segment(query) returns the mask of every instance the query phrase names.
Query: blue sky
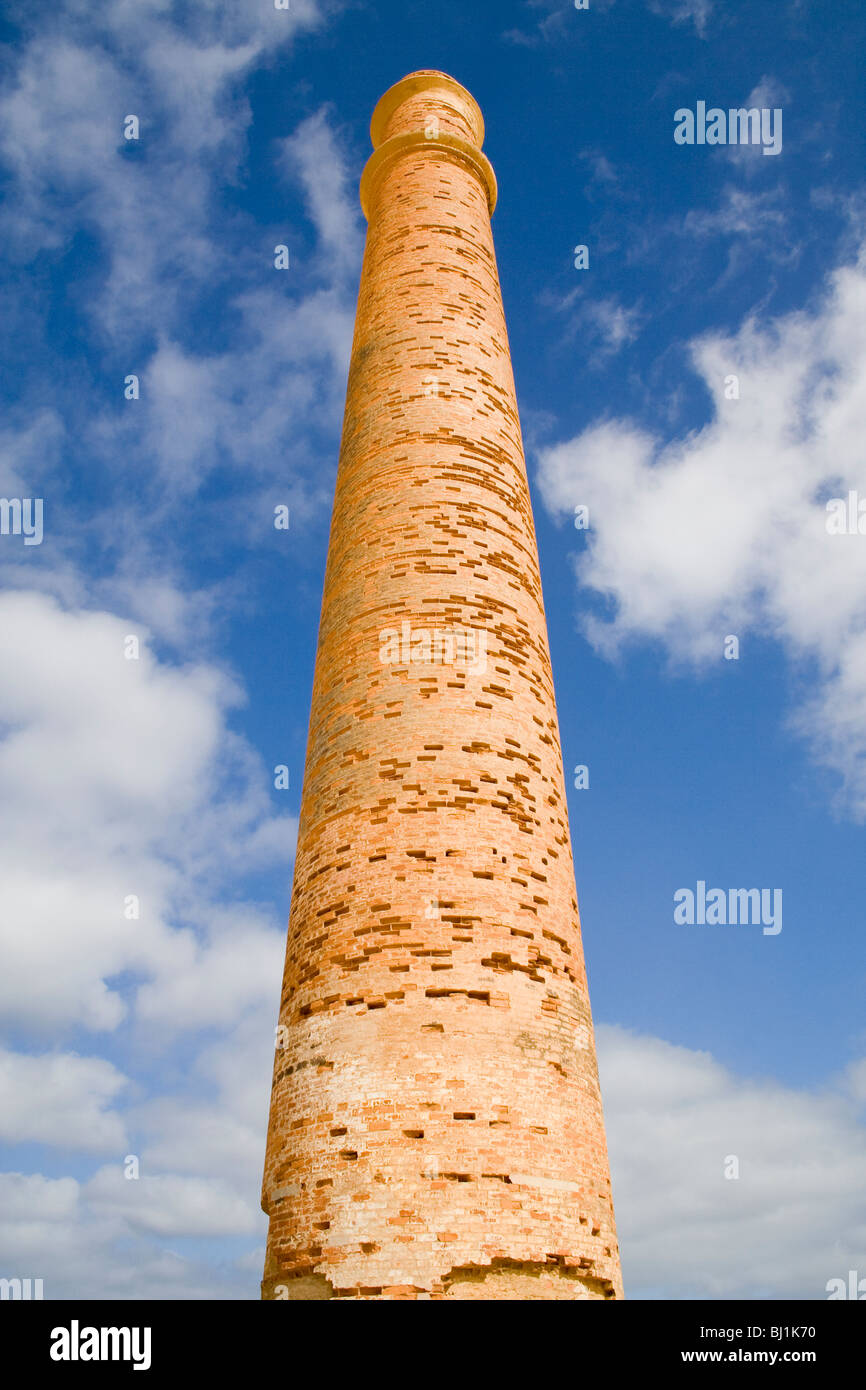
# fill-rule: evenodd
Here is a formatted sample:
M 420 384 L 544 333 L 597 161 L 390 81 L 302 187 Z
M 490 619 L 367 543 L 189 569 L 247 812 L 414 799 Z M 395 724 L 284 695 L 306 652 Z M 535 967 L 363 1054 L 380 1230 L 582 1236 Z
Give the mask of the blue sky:
M 866 811 L 866 536 L 827 534 L 825 501 L 865 487 L 866 281 L 861 8 L 855 3 L 592 0 L 586 12 L 564 3 L 374 4 L 292 0 L 288 12 L 257 3 L 71 0 L 49 12 L 7 3 L 0 33 L 0 220 L 4 248 L 0 494 L 45 499 L 42 545 L 0 535 L 0 767 L 3 781 L 0 1102 L 0 1275 L 46 1278 L 46 1296 L 256 1297 L 264 1232 L 257 1196 L 327 534 L 364 229 L 356 194 L 375 100 L 409 70 L 442 67 L 479 99 L 500 194 L 493 224 L 535 509 L 566 771 L 585 763 L 591 782 L 569 804 L 627 1293 L 642 1297 L 823 1296 L 827 1280 L 866 1268 L 862 884 Z M 674 111 L 701 102 L 782 109 L 783 150 L 675 145 Z M 673 892 L 697 884 L 783 890 L 783 931 L 674 924 Z M 271 524 L 278 503 L 292 509 L 288 533 Z M 140 139 L 123 139 L 126 115 L 140 117 Z M 721 1175 L 728 1154 L 741 1158 L 736 1183 Z M 275 765 L 289 767 L 290 789 L 273 789 Z M 739 660 L 722 658 L 726 635 L 738 635 Z M 290 269 L 273 268 L 278 243 L 290 247 Z M 123 1179 L 125 1156 L 139 1158 L 141 1178 Z M 574 269 L 575 245 L 589 246 L 589 269 Z M 574 529 L 576 505 L 589 506 L 590 529 Z M 140 399 L 123 398 L 127 375 L 139 376 Z M 122 656 L 128 634 L 140 638 L 138 661 Z M 123 918 L 128 895 L 140 898 L 139 919 Z

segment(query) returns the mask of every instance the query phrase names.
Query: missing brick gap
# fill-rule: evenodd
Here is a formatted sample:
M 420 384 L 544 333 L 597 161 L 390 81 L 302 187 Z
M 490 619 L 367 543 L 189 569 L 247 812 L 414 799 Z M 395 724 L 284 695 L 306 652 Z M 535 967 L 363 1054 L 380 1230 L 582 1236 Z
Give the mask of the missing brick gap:
M 591 1262 L 582 1259 L 579 1263 L 570 1263 L 564 1255 L 550 1255 L 546 1260 L 530 1261 L 497 1257 L 488 1264 L 470 1264 L 453 1267 L 440 1278 L 446 1297 L 459 1298 L 469 1296 L 451 1290 L 462 1285 L 473 1284 L 498 1283 L 504 1289 L 512 1289 L 517 1297 L 518 1290 L 542 1279 L 560 1280 L 581 1285 L 587 1298 L 606 1299 L 615 1298 L 615 1290 L 611 1281 L 593 1276 Z

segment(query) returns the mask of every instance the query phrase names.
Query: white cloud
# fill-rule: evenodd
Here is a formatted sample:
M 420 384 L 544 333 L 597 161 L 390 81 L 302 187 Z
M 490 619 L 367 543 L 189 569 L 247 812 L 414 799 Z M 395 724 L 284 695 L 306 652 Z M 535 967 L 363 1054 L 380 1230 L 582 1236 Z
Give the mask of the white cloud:
M 146 1172 L 202 1175 L 203 1170 L 208 1175 L 232 1183 L 249 1198 L 257 1196 L 261 1180 L 270 1078 L 268 1037 L 263 1027 L 261 1031 L 265 1043 L 260 1074 L 249 1078 L 260 1101 L 253 1125 L 244 1123 L 222 1099 L 219 1103 L 205 1104 L 191 1097 L 158 1097 L 133 1111 L 131 1118 L 148 1135 L 141 1152 L 142 1166 Z
M 561 42 L 564 34 L 572 35 L 573 8 L 571 4 L 563 5 L 562 0 L 525 0 L 525 8 L 541 15 L 533 29 L 526 30 L 515 28 L 503 32 L 502 37 L 506 42 L 527 47 L 535 47 L 545 43 Z M 676 25 L 692 23 L 699 36 L 704 37 L 713 8 L 713 0 L 646 0 L 649 10 Z M 604 13 L 612 8 L 617 0 L 590 0 L 593 11 Z
M 0 876 L 4 889 L 0 1015 L 30 1037 L 55 1039 L 72 1028 L 110 1031 L 127 1021 L 115 1045 L 134 1059 L 134 1086 L 107 1057 L 0 1052 L 0 1135 L 7 1143 L 45 1143 L 62 1155 L 100 1153 L 112 1159 L 86 1181 L 0 1174 L 0 1246 L 4 1277 L 44 1277 L 46 1297 L 253 1297 L 256 1277 L 227 1263 L 224 1244 L 246 1238 L 259 1246 L 265 1223 L 257 1207 L 285 927 L 260 905 L 244 902 L 239 890 L 249 869 L 289 865 L 292 822 L 271 812 L 271 775 L 251 748 L 226 725 L 241 693 L 223 673 L 202 663 L 171 666 L 155 658 L 142 627 L 140 660 L 123 659 L 130 622 L 105 612 L 66 611 L 45 595 L 17 591 L 0 597 L 0 630 L 5 650 L 16 655 L 0 672 L 0 773 L 5 789 L 0 821 Z M 187 1238 L 212 1241 L 212 1254 L 187 1258 L 172 1247 Z M 126 1180 L 123 1160 L 129 1150 L 139 1156 L 141 1177 Z M 127 893 L 140 896 L 140 919 L 125 920 L 123 908 Z
M 90 1152 L 117 1151 L 125 1142 L 124 1124 L 117 1112 L 110 1109 L 126 1084 L 126 1078 L 110 1063 L 98 1057 L 81 1058 L 73 1054 L 26 1056 L 0 1049 L 0 1139 L 10 1143 L 37 1142 Z
M 271 812 L 270 778 L 264 764 L 225 723 L 240 694 L 224 675 L 208 665 L 165 666 L 150 654 L 144 629 L 139 660 L 123 658 L 129 624 L 107 613 L 65 612 L 47 597 L 21 592 L 0 597 L 0 628 L 5 651 L 16 654 L 0 674 L 0 770 L 5 792 L 0 818 L 0 859 L 5 905 L 0 931 L 4 961 L 0 985 L 0 1010 L 6 1017 L 51 1032 L 77 1023 L 91 1029 L 114 1029 L 130 1007 L 112 979 L 128 971 L 141 980 L 140 1009 L 151 1020 L 169 1010 L 174 1028 L 232 1022 L 254 1001 L 271 997 L 281 935 L 239 901 L 231 911 L 214 906 L 215 893 L 254 867 L 288 863 L 294 823 Z M 139 898 L 139 918 L 124 915 L 131 895 Z
M 221 190 L 244 179 L 252 114 L 242 84 L 251 69 L 269 62 L 292 38 L 324 23 L 340 6 L 295 0 L 288 11 L 220 3 L 199 4 L 182 27 L 169 6 L 124 0 L 120 4 L 72 6 L 28 38 L 0 90 L 0 160 L 11 179 L 0 228 L 19 259 L 67 251 L 77 233 L 95 244 L 86 279 L 70 283 L 70 307 L 90 321 L 94 346 L 110 346 L 119 403 L 125 375 L 135 373 L 142 383 L 140 401 L 108 405 L 102 391 L 78 419 L 79 401 L 63 399 L 57 409 L 69 415 L 67 442 L 104 469 L 104 507 L 75 524 L 73 511 L 59 512 L 57 491 L 48 494 L 55 593 L 73 582 L 60 563 L 94 537 L 117 562 L 119 591 L 136 595 L 144 582 L 168 624 L 163 635 L 178 636 L 180 617 L 153 588 L 153 546 L 163 568 L 184 565 L 184 548 L 166 542 L 165 511 L 180 495 L 192 495 L 216 469 L 236 482 L 220 505 L 224 517 L 242 481 L 245 487 L 241 535 L 255 537 L 257 506 L 277 481 L 296 513 L 324 519 L 327 484 L 321 469 L 321 439 L 328 439 L 335 460 L 351 337 L 355 280 L 363 238 L 356 191 L 325 112 L 315 113 L 281 144 L 276 163 L 301 186 L 319 244 L 304 256 L 298 227 L 263 228 L 240 210 L 225 216 Z M 225 314 L 234 316 L 230 348 L 203 349 L 188 342 L 191 315 L 206 309 L 217 326 Z M 285 275 L 273 269 L 273 246 L 289 235 L 296 264 Z M 140 141 L 125 142 L 122 124 L 127 113 L 140 117 Z M 19 312 L 34 324 L 44 306 L 18 295 Z M 10 576 L 12 582 L 30 583 L 21 565 Z M 46 560 L 38 584 L 50 586 Z
M 693 363 L 714 402 L 711 420 L 686 438 L 665 443 L 626 420 L 605 421 L 541 453 L 538 478 L 545 504 L 554 516 L 566 517 L 579 502 L 590 507 L 589 544 L 575 567 L 580 582 L 611 601 L 615 613 L 608 621 L 590 615 L 583 624 L 591 641 L 610 655 L 628 640 L 649 639 L 661 642 L 673 659 L 701 663 L 718 660 L 726 634 L 760 633 L 777 638 L 795 662 L 811 662 L 817 672 L 811 700 L 795 714 L 795 724 L 809 740 L 816 760 L 837 775 L 852 813 L 866 817 L 866 535 L 828 535 L 825 501 L 854 489 L 866 500 L 866 467 L 862 447 L 866 418 L 866 343 L 862 331 L 866 300 L 866 257 L 835 271 L 819 304 L 763 324 L 750 318 L 732 336 L 709 335 L 691 344 Z M 726 378 L 739 378 L 739 399 L 726 399 Z
M 41 487 L 47 479 L 56 477 L 64 433 L 63 423 L 54 410 L 45 409 L 33 418 L 29 418 L 20 430 L 4 429 L 0 434 L 0 488 L 3 496 L 31 497 L 39 495 Z
M 255 1234 L 262 1223 L 254 1201 L 243 1198 L 229 1183 L 213 1178 L 172 1175 L 149 1176 L 143 1173 L 136 1179 L 127 1179 L 119 1163 L 101 1168 L 88 1182 L 84 1191 L 85 1199 L 97 1212 L 121 1217 L 133 1231 L 142 1231 L 168 1237 L 187 1236 L 230 1236 Z
M 707 25 L 713 9 L 712 0 L 649 0 L 649 6 L 652 11 L 671 21 L 675 25 L 680 24 L 693 23 L 696 31 L 701 37 L 705 36 Z
M 325 500 L 320 457 L 314 457 L 313 440 L 332 436 L 334 464 L 352 336 L 352 310 L 345 286 L 316 288 L 300 299 L 290 298 L 278 273 L 270 269 L 271 284 L 238 293 L 233 301 L 240 323 L 231 349 L 205 357 L 162 335 L 141 374 L 142 397 L 123 415 L 104 413 L 92 425 L 91 436 L 102 457 L 119 454 L 130 471 L 150 460 L 153 508 L 146 524 L 155 531 L 179 497 L 193 496 L 213 472 L 230 464 L 235 482 L 223 511 L 233 508 L 245 533 L 272 525 L 273 513 L 258 507 L 254 488 L 279 483 L 281 501 L 318 491 L 317 510 L 323 513 Z M 281 465 L 290 431 L 292 443 L 292 465 Z M 190 526 L 205 523 L 193 505 L 188 512 Z M 118 524 L 111 513 L 108 524 Z
M 612 298 L 594 301 L 587 306 L 587 318 L 595 326 L 601 342 L 601 349 L 604 355 L 612 355 L 633 341 L 638 335 L 641 316 L 638 307 L 625 307 Z
M 271 768 L 230 724 L 244 694 L 231 676 L 208 660 L 210 625 L 243 599 L 230 574 L 206 589 L 188 583 L 188 560 L 212 551 L 214 528 L 228 520 L 233 544 L 273 538 L 273 503 L 291 502 L 292 526 L 325 516 L 329 481 L 321 457 L 336 457 L 363 229 L 355 188 L 327 111 L 314 114 L 276 151 L 279 173 L 300 187 L 308 217 L 274 230 L 224 206 L 222 189 L 243 182 L 251 117 L 242 79 L 271 61 L 290 37 L 322 22 L 338 5 L 294 0 L 289 12 L 206 0 L 188 12 L 182 33 L 164 0 L 72 0 L 62 13 L 28 31 L 0 92 L 0 155 L 10 182 L 1 228 L 18 262 L 63 256 L 78 236 L 93 247 L 86 280 L 71 279 L 69 303 L 97 365 L 102 347 L 115 365 L 118 408 L 107 408 L 102 388 L 78 401 L 65 391 L 67 357 L 58 354 L 56 408 L 11 419 L 0 439 L 0 477 L 5 495 L 46 496 L 46 541 L 37 558 L 4 548 L 8 592 L 0 598 L 0 639 L 9 658 L 0 672 L 0 875 L 5 895 L 0 931 L 0 1013 L 33 1051 L 0 1053 L 4 1137 L 111 1159 L 90 1179 L 0 1174 L 0 1275 L 46 1278 L 46 1297 L 255 1297 L 257 1277 L 224 1254 L 247 1237 L 259 1248 L 265 1225 L 258 1203 L 285 926 L 268 905 L 246 899 L 248 875 L 274 868 L 289 876 L 295 818 L 275 812 Z M 12 287 L 3 294 L 39 341 L 40 298 Z M 105 1057 L 44 1050 L 93 1031 L 104 1033 Z M 189 338 L 190 315 L 204 306 L 216 327 L 204 348 Z M 78 451 L 88 459 L 86 511 L 68 488 Z M 225 497 L 202 503 L 196 492 L 216 472 L 228 480 Z M 284 276 L 273 269 L 273 243 L 292 242 L 293 269 Z M 141 145 L 124 146 L 121 121 L 128 112 L 141 117 Z M 142 382 L 141 400 L 120 404 L 123 375 L 134 370 Z M 127 1144 L 142 1160 L 138 1183 L 121 1177 Z M 186 1237 L 212 1242 L 208 1259 L 181 1254 Z M 122 642 L 130 632 L 142 639 L 140 660 L 125 661 Z M 140 899 L 140 917 L 123 916 L 129 894 Z M 43 335 L 48 374 L 56 339 Z M 232 316 L 231 339 L 221 336 L 222 314 Z
M 298 35 L 323 23 L 325 8 L 311 0 L 294 0 L 288 11 L 276 12 L 272 6 L 238 6 L 220 1 L 197 6 L 189 29 L 178 22 L 172 6 L 135 0 L 108 1 L 69 7 L 32 35 L 7 80 L 1 104 L 0 154 L 17 176 L 26 196 L 22 207 L 12 210 L 15 226 L 35 253 L 40 244 L 61 244 L 71 212 L 87 217 L 102 235 L 113 262 L 115 288 L 145 283 L 145 269 L 195 268 L 194 246 L 216 252 L 217 241 L 200 241 L 207 212 L 206 194 L 212 176 L 233 177 L 252 115 L 237 86 L 244 73 Z M 130 113 L 139 116 L 142 141 L 149 141 L 157 157 L 143 169 L 122 159 L 124 117 Z M 160 236 L 171 228 L 178 240 L 168 244 Z M 198 264 L 198 275 L 207 273 L 207 264 Z
M 240 918 L 235 932 L 202 945 L 187 937 L 185 943 L 190 948 L 182 961 L 174 963 L 171 972 L 142 987 L 137 999 L 138 1015 L 143 1022 L 171 1027 L 181 1018 L 184 1027 L 210 1028 L 215 1021 L 225 1023 L 238 1017 L 250 1006 L 271 1000 L 282 969 L 283 944 L 273 929 L 252 925 L 247 914 L 237 914 Z
M 360 263 L 363 243 L 357 191 L 354 187 L 344 157 L 329 123 L 330 112 L 323 108 L 302 123 L 291 137 L 282 142 L 282 163 L 288 176 L 298 175 L 303 186 L 310 215 L 318 234 L 320 251 L 328 279 L 354 275 Z
M 69 1177 L 51 1181 L 39 1175 L 26 1175 L 5 1173 L 0 1175 L 0 1210 L 3 1220 L 10 1223 L 37 1220 L 46 1222 L 63 1221 L 73 1214 L 78 1196 L 79 1187 L 77 1182 Z
M 121 1090 L 116 1100 L 130 1138 L 116 1149 L 116 1156 L 85 1180 L 49 1179 L 37 1174 L 0 1173 L 0 1273 L 6 1277 L 44 1277 L 46 1298 L 257 1298 L 266 1221 L 258 1206 L 274 1040 L 275 997 L 266 1012 L 259 1006 L 197 1054 L 187 1076 L 179 1076 L 173 1061 L 161 1082 L 168 1092 L 141 1099 L 131 1087 Z M 54 1088 L 44 1092 L 47 1108 L 60 1111 L 45 1141 L 67 1148 L 57 1130 L 66 1111 Z M 124 1177 L 129 1150 L 138 1158 L 138 1178 Z M 249 1249 L 230 1263 L 225 1252 L 249 1238 Z M 197 1241 L 195 1259 L 183 1254 L 186 1238 Z
M 614 355 L 637 338 L 643 323 L 643 316 L 639 305 L 625 306 L 612 296 L 596 299 L 589 296 L 581 287 L 577 287 L 561 297 L 546 291 L 539 297 L 542 304 L 560 314 L 568 316 L 563 340 L 570 341 L 579 334 L 583 347 L 592 349 L 590 360 L 591 365 L 597 365 Z
M 790 93 L 774 76 L 764 74 L 742 103 L 730 100 L 727 109 L 733 108 L 782 110 L 781 128 L 776 124 L 771 128 L 776 132 L 780 132 L 783 150 L 790 140 L 791 128 L 789 117 Z M 779 163 L 779 159 L 764 157 L 762 145 L 730 143 L 722 148 L 727 158 L 737 166 L 737 171 L 748 175 L 761 173 L 767 178 Z
M 718 208 L 714 210 L 690 209 L 682 225 L 686 236 L 703 237 L 721 235 L 742 238 L 766 238 L 772 244 L 779 239 L 786 225 L 786 216 L 782 207 L 779 190 L 756 194 L 728 184 L 722 191 Z
M 112 1174 L 102 1170 L 88 1187 L 70 1178 L 48 1179 L 40 1175 L 0 1174 L 0 1249 L 3 1253 L 2 1277 L 43 1278 L 45 1299 L 202 1299 L 255 1297 L 257 1276 L 250 1270 L 231 1269 L 223 1261 L 186 1258 L 162 1243 L 177 1240 L 177 1228 L 193 1228 L 199 1237 L 212 1234 L 216 1225 L 215 1212 L 222 1200 L 228 1203 L 227 1223 L 236 1231 L 248 1231 L 255 1223 L 239 1199 L 216 1184 L 148 1186 L 136 1200 L 132 1193 L 118 1194 Z M 127 1188 L 140 1187 L 142 1180 L 125 1182 Z
M 863 1266 L 866 1258 L 866 1208 L 862 1180 L 866 1159 L 866 1131 L 852 1087 L 809 1092 L 770 1081 L 747 1080 L 734 1075 L 709 1055 L 609 1026 L 600 1026 L 597 1037 L 616 1213 L 627 1297 L 676 1298 L 826 1298 L 826 1282 Z M 733 1155 L 739 1162 L 739 1178 L 725 1178 L 725 1169 Z

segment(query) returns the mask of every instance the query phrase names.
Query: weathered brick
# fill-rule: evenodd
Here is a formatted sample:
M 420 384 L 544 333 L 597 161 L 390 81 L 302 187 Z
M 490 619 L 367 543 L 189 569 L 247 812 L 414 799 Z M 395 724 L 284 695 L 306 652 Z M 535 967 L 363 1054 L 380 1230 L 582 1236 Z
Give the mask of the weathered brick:
M 320 626 L 281 1007 L 262 1200 L 270 1221 L 262 1296 L 382 1298 L 612 1298 L 622 1293 L 601 1105 L 568 828 L 562 761 L 534 529 L 490 221 L 497 186 L 481 149 L 484 122 L 471 95 L 444 74 L 424 72 L 405 78 L 381 98 L 370 127 L 375 148 L 361 184 L 369 224 L 358 304 Z M 475 633 L 474 652 L 458 635 Z

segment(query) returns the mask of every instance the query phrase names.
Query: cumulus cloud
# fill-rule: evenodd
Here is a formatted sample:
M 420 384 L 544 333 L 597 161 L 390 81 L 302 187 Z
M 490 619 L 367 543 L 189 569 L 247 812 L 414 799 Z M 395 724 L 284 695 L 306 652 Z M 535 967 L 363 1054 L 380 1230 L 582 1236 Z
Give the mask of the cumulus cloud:
M 738 1078 L 710 1055 L 610 1026 L 599 1027 L 597 1040 L 626 1296 L 650 1298 L 826 1298 L 827 1282 L 863 1265 L 866 1248 L 866 1208 L 862 1180 L 866 1157 L 863 1097 L 844 1076 L 837 1085 L 814 1093 L 768 1081 Z
M 174 1175 L 140 1176 L 136 1179 L 128 1179 L 119 1165 L 103 1167 L 89 1180 L 84 1194 L 86 1201 L 99 1211 L 122 1218 L 132 1230 L 139 1230 L 162 1236 L 211 1236 L 246 1235 L 254 1233 L 260 1223 L 254 1203 L 241 1197 L 231 1185 L 218 1179 Z
M 124 1022 L 122 1038 L 136 1072 L 134 1084 L 108 1057 L 39 1051 L 0 1051 L 0 1139 L 48 1146 L 71 1163 L 75 1153 L 104 1155 L 106 1163 L 86 1180 L 0 1173 L 0 1247 L 4 1277 L 43 1277 L 50 1297 L 253 1297 L 256 1280 L 222 1254 L 226 1241 L 262 1242 L 263 1219 L 257 1205 L 284 928 L 265 907 L 241 897 L 245 875 L 260 866 L 288 868 L 293 822 L 270 811 L 270 777 L 252 750 L 227 725 L 241 692 L 219 669 L 201 664 L 171 665 L 155 657 L 141 628 L 138 660 L 124 659 L 130 624 L 109 613 L 66 611 L 46 595 L 15 591 L 0 598 L 0 629 L 6 649 L 16 654 L 0 674 L 0 778 L 4 782 L 0 852 L 5 911 L 0 922 L 0 1016 L 22 1036 L 44 1040 L 82 1031 L 110 1036 Z M 183 1034 L 192 1040 L 179 1071 L 173 1042 L 171 1064 L 154 1070 L 147 1062 Z M 177 1253 L 177 1241 L 211 1241 L 211 1255 Z M 141 1163 L 137 1180 L 124 1176 L 127 1150 Z M 138 915 L 127 919 L 128 894 L 136 896 Z
M 588 615 L 584 631 L 599 650 L 612 655 L 630 640 L 655 640 L 676 660 L 701 664 L 719 659 L 725 635 L 759 633 L 778 639 L 798 668 L 816 671 L 812 697 L 793 715 L 796 726 L 809 741 L 816 760 L 837 775 L 848 808 L 859 818 L 866 816 L 866 535 L 828 533 L 826 502 L 853 490 L 866 499 L 866 469 L 862 448 L 866 416 L 866 343 L 862 331 L 866 297 L 866 256 L 833 272 L 817 304 L 764 323 L 751 317 L 733 334 L 709 334 L 691 343 L 691 360 L 713 403 L 709 421 L 684 439 L 661 440 L 627 419 L 599 421 L 577 437 L 541 451 L 538 478 L 544 502 L 554 517 L 565 518 L 579 504 L 589 505 L 591 529 L 587 548 L 576 562 L 578 580 L 608 602 L 612 616 Z
M 157 994 L 177 1027 L 231 1020 L 253 1001 L 271 997 L 280 936 L 252 910 L 219 911 L 213 904 L 228 875 L 239 876 L 260 865 L 289 861 L 294 823 L 271 812 L 269 776 L 259 758 L 226 724 L 240 693 L 224 673 L 204 664 L 175 667 L 159 662 L 148 649 L 148 634 L 107 613 L 66 612 L 48 597 L 19 591 L 0 598 L 0 626 L 5 650 L 16 653 L 0 674 L 0 772 L 6 790 L 0 817 L 0 862 L 6 904 L 0 928 L 4 965 L 0 986 L 0 1007 L 7 1018 L 50 1031 L 77 1024 L 90 1029 L 114 1029 L 128 1012 L 127 991 L 112 985 L 114 978 L 131 971 L 142 983 L 141 1010 L 154 1019 Z M 130 635 L 140 640 L 138 660 L 124 657 Z M 192 980 L 206 981 L 209 990 L 197 993 Z
M 126 1084 L 126 1078 L 110 1063 L 98 1057 L 81 1057 L 67 1052 L 42 1056 L 20 1055 L 0 1048 L 0 1139 L 10 1143 L 35 1142 L 91 1152 L 117 1151 L 125 1142 L 125 1128 L 118 1114 L 110 1108 Z
M 180 1227 L 206 1239 L 218 1224 L 213 1213 L 227 1201 L 227 1225 L 246 1232 L 255 1224 L 252 1214 L 230 1193 L 214 1184 L 148 1183 L 137 1199 L 132 1191 L 121 1198 L 111 1175 L 100 1170 L 90 1185 L 69 1178 L 51 1179 L 38 1175 L 0 1174 L 0 1239 L 4 1277 L 43 1278 L 45 1299 L 203 1299 L 252 1297 L 256 1275 L 225 1260 L 220 1262 L 177 1252 L 177 1233 L 166 1239 L 166 1232 Z M 139 1189 L 141 1183 L 119 1177 L 128 1189 Z
M 260 1247 L 265 1223 L 257 1207 L 285 925 L 261 894 L 261 871 L 288 874 L 296 821 L 274 811 L 271 770 L 232 723 L 246 696 L 235 678 L 212 660 L 210 622 L 237 601 L 229 574 L 202 587 L 195 568 L 226 532 L 236 544 L 273 536 L 273 503 L 292 502 L 292 521 L 323 517 L 329 483 L 320 458 L 336 455 L 363 223 L 330 112 L 314 113 L 275 153 L 275 172 L 301 190 L 295 227 L 264 228 L 237 208 L 226 218 L 222 191 L 243 182 L 251 115 L 242 80 L 339 6 L 295 0 L 288 12 L 209 1 L 183 14 L 157 0 L 72 1 L 49 21 L 21 12 L 23 36 L 0 86 L 0 159 L 8 189 L 0 226 L 17 266 L 2 294 L 11 329 L 37 345 L 39 381 L 56 369 L 52 408 L 28 406 L 26 358 L 15 362 L 23 399 L 0 434 L 0 480 L 5 496 L 44 496 L 47 536 L 37 555 L 5 545 L 0 635 L 7 658 L 0 672 L 0 873 L 5 899 L 0 925 L 0 1016 L 16 1040 L 0 1054 L 0 1127 L 8 1145 L 44 1145 L 69 1176 L 0 1173 L 0 1274 L 46 1278 L 46 1297 L 254 1297 L 257 1277 L 232 1263 L 238 1241 Z M 81 334 L 98 374 L 102 351 L 116 376 L 114 400 L 87 376 L 71 381 L 64 340 L 48 329 L 51 299 L 20 288 L 21 266 L 37 255 L 57 273 L 82 242 L 91 248 L 85 273 L 66 275 L 71 332 Z M 294 272 L 281 277 L 273 268 L 274 242 L 291 241 Z M 140 399 L 120 401 L 126 372 L 140 377 Z M 123 142 L 125 114 L 141 119 L 140 142 Z M 127 1151 L 140 1160 L 140 1179 L 123 1177 Z M 86 497 L 71 490 L 81 463 Z M 189 325 L 207 322 L 206 341 Z M 88 1177 L 91 1154 L 104 1164 Z
M 0 1172 L 0 1275 L 45 1279 L 45 1298 L 257 1298 L 266 1221 L 258 1206 L 274 1037 L 271 1014 L 257 1008 L 232 1027 L 219 1029 L 193 1059 L 189 1077 L 164 1076 L 160 1092 L 145 1097 L 96 1059 L 64 1060 L 65 1074 L 74 1081 L 74 1095 L 64 1102 L 56 1085 L 43 1086 L 44 1074 L 33 1072 L 46 1110 L 39 1139 L 65 1153 L 70 1149 L 60 1130 L 66 1120 L 82 1135 L 88 1118 L 99 1121 L 98 1105 L 114 1103 L 126 1134 L 112 1156 L 87 1179 L 52 1179 L 37 1173 Z M 104 1144 L 81 1145 L 90 1152 L 108 1151 L 122 1136 L 104 1131 Z M 23 1109 L 15 1137 L 24 1138 L 35 1122 Z M 12 1058 L 12 1069 L 23 1084 L 20 1059 Z M 94 1063 L 92 1069 L 75 1070 L 79 1061 Z M 34 1067 L 43 1067 L 46 1058 L 32 1058 Z M 81 1101 L 91 1095 L 91 1115 Z

